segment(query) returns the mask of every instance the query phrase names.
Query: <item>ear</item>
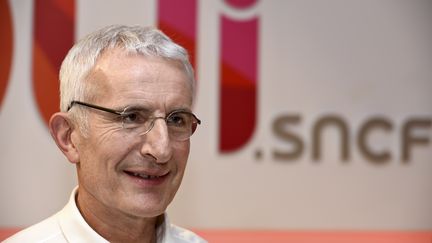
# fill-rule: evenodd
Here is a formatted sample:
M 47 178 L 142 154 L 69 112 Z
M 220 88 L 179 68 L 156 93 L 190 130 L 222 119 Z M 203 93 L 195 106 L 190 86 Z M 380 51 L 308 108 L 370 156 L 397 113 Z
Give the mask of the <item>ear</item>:
M 53 114 L 49 122 L 49 128 L 51 135 L 59 148 L 68 159 L 72 163 L 79 163 L 79 153 L 72 138 L 72 133 L 77 132 L 74 127 L 71 120 L 69 118 L 66 113 L 60 112 Z

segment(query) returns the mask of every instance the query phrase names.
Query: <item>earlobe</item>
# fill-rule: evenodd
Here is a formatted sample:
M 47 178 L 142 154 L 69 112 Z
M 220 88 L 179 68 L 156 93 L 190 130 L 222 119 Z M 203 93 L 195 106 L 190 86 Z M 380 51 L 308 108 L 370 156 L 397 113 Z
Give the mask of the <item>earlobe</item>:
M 66 113 L 60 112 L 53 114 L 49 122 L 49 128 L 51 135 L 59 148 L 68 159 L 72 163 L 79 163 L 79 154 L 77 149 L 72 138 L 72 134 L 74 131 L 73 125 L 68 117 Z

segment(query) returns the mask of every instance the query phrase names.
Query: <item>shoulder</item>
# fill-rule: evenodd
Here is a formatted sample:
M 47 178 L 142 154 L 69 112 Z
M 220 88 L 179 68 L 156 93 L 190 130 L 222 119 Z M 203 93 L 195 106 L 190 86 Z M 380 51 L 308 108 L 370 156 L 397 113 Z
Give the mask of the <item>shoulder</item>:
M 57 219 L 57 215 L 54 215 L 42 221 L 19 232 L 2 242 L 5 243 L 31 242 L 47 243 L 50 242 L 62 242 L 63 237 L 62 232 Z
M 169 236 L 167 241 L 165 242 L 168 243 L 206 243 L 207 241 L 191 231 L 188 230 L 172 224 L 169 227 Z

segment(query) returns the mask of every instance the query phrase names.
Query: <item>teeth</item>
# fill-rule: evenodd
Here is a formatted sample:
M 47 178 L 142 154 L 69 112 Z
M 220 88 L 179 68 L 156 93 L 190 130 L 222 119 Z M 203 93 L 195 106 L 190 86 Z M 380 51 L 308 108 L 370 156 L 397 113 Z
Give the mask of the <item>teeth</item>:
M 144 179 L 154 179 L 159 177 L 159 176 L 145 175 L 147 174 L 134 173 L 133 175 L 137 177 L 140 177 Z

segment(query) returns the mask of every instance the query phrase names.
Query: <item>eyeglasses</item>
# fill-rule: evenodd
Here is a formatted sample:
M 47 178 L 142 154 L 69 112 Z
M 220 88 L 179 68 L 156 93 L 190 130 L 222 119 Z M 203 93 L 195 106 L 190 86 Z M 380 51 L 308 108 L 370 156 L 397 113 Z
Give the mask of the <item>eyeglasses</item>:
M 123 129 L 138 136 L 147 134 L 153 127 L 156 119 L 164 119 L 167 125 L 170 138 L 177 141 L 184 141 L 191 137 L 197 127 L 201 122 L 193 113 L 183 110 L 174 110 L 165 117 L 152 117 L 147 110 L 130 107 L 126 107 L 123 111 L 119 111 L 83 102 L 77 101 L 72 101 L 67 110 L 68 112 L 75 104 L 102 111 L 117 115 L 117 119 L 121 122 Z

